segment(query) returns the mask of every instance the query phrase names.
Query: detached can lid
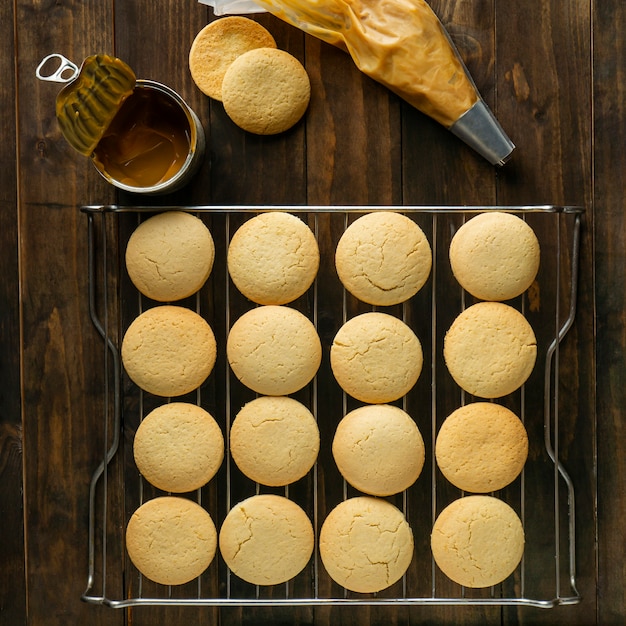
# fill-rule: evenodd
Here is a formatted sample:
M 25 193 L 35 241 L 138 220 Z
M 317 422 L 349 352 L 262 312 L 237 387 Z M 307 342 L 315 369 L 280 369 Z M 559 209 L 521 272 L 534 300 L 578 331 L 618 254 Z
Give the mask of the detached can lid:
M 67 83 L 56 97 L 56 116 L 63 135 L 71 146 L 87 157 L 92 153 L 125 100 L 134 92 L 136 77 L 132 69 L 118 58 L 103 54 L 92 55 L 85 59 L 80 69 L 60 54 L 52 54 L 43 59 L 37 69 L 36 75 L 40 80 Z M 52 74 L 43 74 L 44 67 L 54 60 L 61 62 L 58 67 Z
M 480 98 L 475 104 L 450 126 L 449 130 L 494 165 L 503 166 L 511 157 L 515 146 L 506 134 L 491 111 Z

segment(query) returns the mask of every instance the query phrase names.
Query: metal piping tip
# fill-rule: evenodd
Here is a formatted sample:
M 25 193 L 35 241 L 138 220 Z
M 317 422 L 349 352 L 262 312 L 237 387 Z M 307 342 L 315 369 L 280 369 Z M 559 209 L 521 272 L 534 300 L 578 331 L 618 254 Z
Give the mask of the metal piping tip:
M 478 100 L 475 104 L 458 119 L 449 129 L 454 134 L 494 165 L 503 166 L 511 157 L 515 146 L 505 133 L 491 111 L 482 100 Z

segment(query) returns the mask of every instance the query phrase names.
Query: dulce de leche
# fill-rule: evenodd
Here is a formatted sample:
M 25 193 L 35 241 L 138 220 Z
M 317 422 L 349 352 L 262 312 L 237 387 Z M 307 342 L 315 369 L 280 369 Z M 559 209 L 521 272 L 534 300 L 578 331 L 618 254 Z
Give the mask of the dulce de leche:
M 92 157 L 97 168 L 106 173 L 114 180 L 130 187 L 143 188 L 151 187 L 170 179 L 178 173 L 185 163 L 189 155 L 191 142 L 191 130 L 190 123 L 185 113 L 179 105 L 164 93 L 158 90 L 137 85 L 132 94 L 126 99 L 93 152 Z

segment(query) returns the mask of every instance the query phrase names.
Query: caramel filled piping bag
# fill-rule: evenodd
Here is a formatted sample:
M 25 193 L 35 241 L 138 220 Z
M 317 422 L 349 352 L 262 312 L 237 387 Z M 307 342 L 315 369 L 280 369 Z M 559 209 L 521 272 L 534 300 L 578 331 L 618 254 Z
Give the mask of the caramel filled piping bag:
M 258 4 L 281 19 L 326 42 L 341 48 L 350 54 L 357 67 L 365 74 L 384 85 L 419 110 L 437 121 L 454 133 L 494 164 L 502 165 L 509 158 L 514 147 L 478 93 L 445 29 L 425 0 L 255 0 Z

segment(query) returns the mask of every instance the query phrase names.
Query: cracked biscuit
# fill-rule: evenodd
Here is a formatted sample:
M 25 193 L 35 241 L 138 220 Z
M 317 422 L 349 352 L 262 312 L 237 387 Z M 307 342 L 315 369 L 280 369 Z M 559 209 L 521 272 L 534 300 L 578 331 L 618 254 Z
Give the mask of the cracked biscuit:
M 321 343 L 315 327 L 308 318 L 292 307 L 268 305 L 255 308 L 242 315 L 232 326 L 227 339 L 227 357 L 233 373 L 243 384 L 260 394 L 271 396 L 279 396 L 288 395 L 301 389 L 313 379 L 321 363 Z
M 401 492 L 411 486 L 418 478 L 422 470 L 425 457 L 424 442 L 416 423 L 404 410 L 391 405 L 368 405 L 356 409 L 348 413 L 338 424 L 332 444 L 332 453 L 338 468 L 345 479 L 354 487 L 367 494 L 379 496 L 386 496 Z
M 502 301 L 511 299 L 523 293 L 534 281 L 539 268 L 540 258 L 540 246 L 534 231 L 525 221 L 515 215 L 496 211 L 478 214 L 461 226 L 450 242 L 449 255 L 452 271 L 460 285 L 467 291 L 477 298 L 489 301 Z
M 506 503 L 494 497 L 483 495 L 472 495 L 455 500 L 443 510 L 437 518 L 433 527 L 431 538 L 431 545 L 434 559 L 443 573 L 456 583 L 471 588 L 483 588 L 498 584 L 508 577 L 516 568 L 520 562 L 524 551 L 524 532 L 521 521 L 515 511 Z
M 429 277 L 432 265 L 432 255 L 430 245 L 424 233 L 417 224 L 406 216 L 395 212 L 379 211 L 362 216 L 348 226 L 338 243 L 335 254 L 335 262 L 338 275 L 343 285 L 353 295 L 368 304 L 386 306 L 398 304 L 407 300 L 418 292 Z
M 204 285 L 212 270 L 215 251 L 213 239 L 209 230 L 199 218 L 191 214 L 180 211 L 169 211 L 154 216 L 143 222 L 135 229 L 128 241 L 125 256 L 126 265 L 129 276 L 136 288 L 144 295 L 159 302 L 171 302 L 185 298 L 195 293 Z
M 138 508 L 130 518 L 126 532 L 126 545 L 130 559 L 140 572 L 152 581 L 165 585 L 179 585 L 189 582 L 204 572 L 213 560 L 216 552 L 217 542 L 217 532 L 212 519 L 208 512 L 195 502 L 178 496 L 165 496 L 149 500 Z
M 444 338 L 444 359 L 451 376 L 460 387 L 472 395 L 484 398 L 498 398 L 514 392 L 528 379 L 534 367 L 537 353 L 536 338 L 532 328 L 524 316 L 511 306 L 497 302 L 480 302 L 465 309 L 454 321 Z
M 423 364 L 423 355 L 420 341 L 409 327 L 399 319 L 386 313 L 368 312 L 357 316 L 347 321 L 338 331 L 333 341 L 330 352 L 331 368 L 338 383 L 346 393 L 363 402 L 374 404 L 393 402 L 408 393 L 418 380 Z
M 248 478 L 262 484 L 270 486 L 282 486 L 295 482 L 307 474 L 316 461 L 320 444 L 320 437 L 317 423 L 313 415 L 304 405 L 292 398 L 263 396 L 245 404 L 235 417 L 230 432 L 230 449 L 236 465 Z
M 435 450 L 437 465 L 445 477 L 458 488 L 468 492 L 485 493 L 501 489 L 512 482 L 522 471 L 528 455 L 528 438 L 526 430 L 520 419 L 511 411 L 505 407 L 494 403 L 476 402 L 459 408 L 449 415 L 443 423 L 437 436 Z
M 135 384 L 148 393 L 164 397 L 180 396 L 195 390 L 206 380 L 213 368 L 216 357 L 216 341 L 212 329 L 201 316 L 187 308 L 173 305 L 160 305 L 147 310 L 138 316 L 130 325 L 123 338 L 121 350 L 122 361 L 128 375 Z
M 229 245 L 227 259 L 229 274 L 235 285 L 243 295 L 257 304 L 270 305 L 279 305 L 291 302 L 306 292 L 313 282 L 318 271 L 320 258 L 318 245 L 313 233 L 306 223 L 292 214 L 274 211 L 258 215 L 247 221 L 235 232 Z
M 327 572 L 334 581 L 349 590 L 360 593 L 372 593 L 380 591 L 394 584 L 404 575 L 412 560 L 414 547 L 412 531 L 403 513 L 388 501 L 370 496 L 359 496 L 344 501 L 335 507 L 326 518 L 320 531 L 319 544 L 320 555 Z
M 209 413 L 197 405 L 181 402 L 173 402 L 155 408 L 142 421 L 134 437 L 133 448 L 134 459 L 141 474 L 149 482 L 161 490 L 176 493 L 184 493 L 198 489 L 210 481 L 219 469 L 224 456 L 224 439 L 219 425 Z
M 225 519 L 219 533 L 219 545 L 221 554 L 230 570 L 238 577 L 250 583 L 258 585 L 274 585 L 286 582 L 296 576 L 305 568 L 311 557 L 314 545 L 313 527 L 306 513 L 294 502 L 282 496 L 276 495 L 255 495 L 233 506 Z
M 235 60 L 242 54 L 256 48 L 276 48 L 276 43 L 272 35 L 258 22 L 243 16 L 228 16 L 213 21 L 203 28 L 196 36 L 190 49 L 189 58 L 189 67 L 192 78 L 199 89 L 206 95 L 217 100 L 222 100 L 222 84 L 226 71 Z

